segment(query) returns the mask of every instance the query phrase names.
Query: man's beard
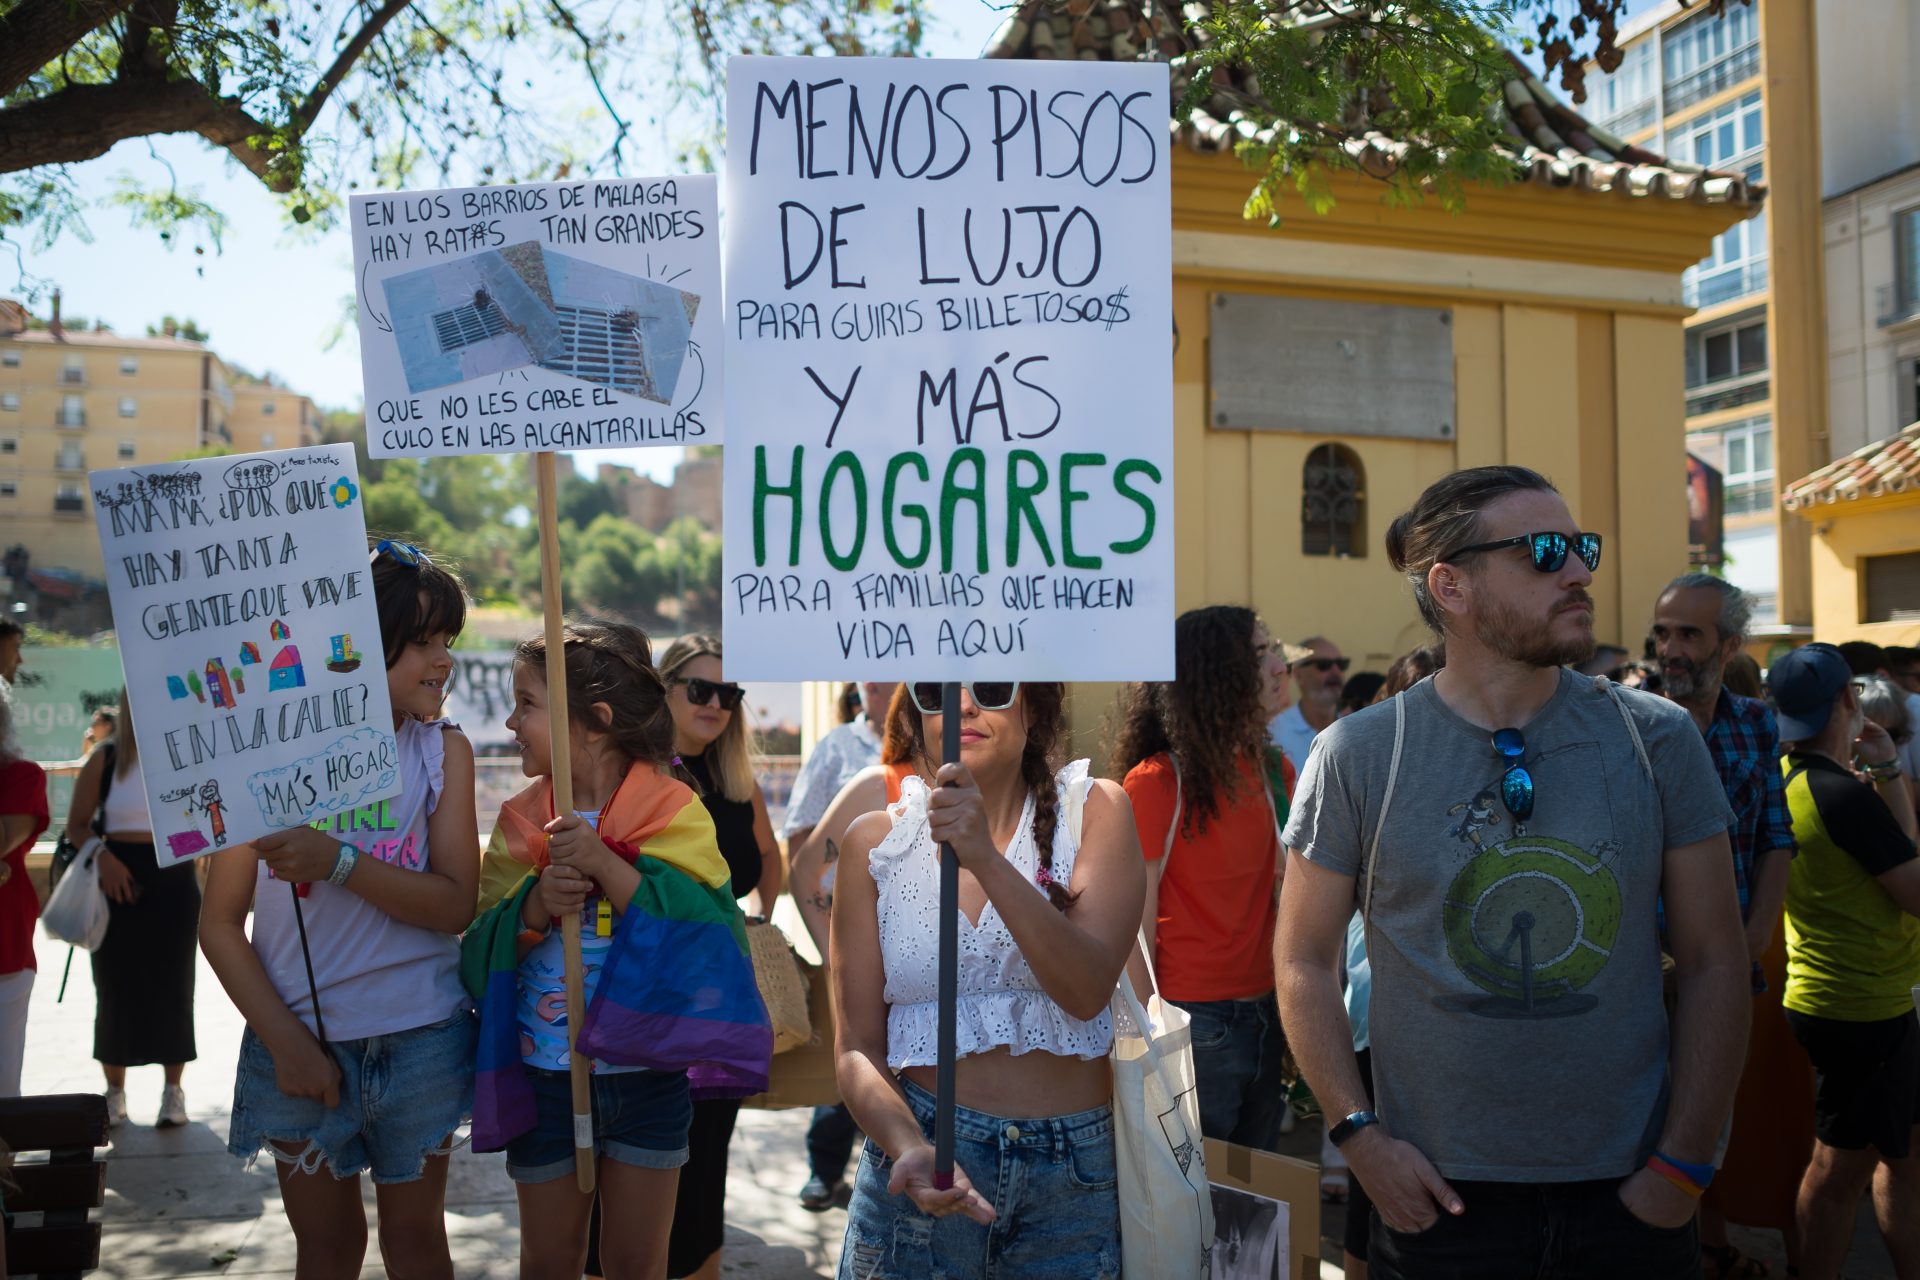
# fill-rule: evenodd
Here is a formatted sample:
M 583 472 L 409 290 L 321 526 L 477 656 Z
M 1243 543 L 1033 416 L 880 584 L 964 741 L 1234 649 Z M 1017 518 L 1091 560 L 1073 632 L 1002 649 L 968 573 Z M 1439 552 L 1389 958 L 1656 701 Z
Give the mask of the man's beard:
M 1710 660 L 1705 665 L 1696 665 L 1683 659 L 1686 664 L 1686 670 L 1677 673 L 1662 663 L 1662 672 L 1665 694 L 1677 701 L 1688 701 L 1704 688 L 1717 682 L 1722 675 L 1723 663 L 1716 659 Z
M 1591 623 L 1591 597 L 1583 590 L 1575 590 L 1558 602 L 1545 618 L 1533 618 L 1501 602 L 1492 602 L 1484 613 L 1476 614 L 1474 621 L 1476 638 L 1500 657 L 1526 665 L 1545 668 L 1584 662 L 1594 654 L 1596 645 Z M 1572 639 L 1557 638 L 1553 633 L 1553 623 L 1563 608 L 1574 603 L 1585 603 L 1590 610 L 1584 634 Z

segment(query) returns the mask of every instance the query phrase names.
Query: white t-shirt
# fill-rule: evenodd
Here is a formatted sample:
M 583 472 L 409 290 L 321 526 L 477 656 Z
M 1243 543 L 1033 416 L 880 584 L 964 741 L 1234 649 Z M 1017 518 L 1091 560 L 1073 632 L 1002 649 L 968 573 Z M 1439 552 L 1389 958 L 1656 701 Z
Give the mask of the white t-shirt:
M 1297 771 L 1303 769 L 1310 749 L 1318 732 L 1306 722 L 1297 701 L 1269 723 L 1270 739 L 1283 750 Z

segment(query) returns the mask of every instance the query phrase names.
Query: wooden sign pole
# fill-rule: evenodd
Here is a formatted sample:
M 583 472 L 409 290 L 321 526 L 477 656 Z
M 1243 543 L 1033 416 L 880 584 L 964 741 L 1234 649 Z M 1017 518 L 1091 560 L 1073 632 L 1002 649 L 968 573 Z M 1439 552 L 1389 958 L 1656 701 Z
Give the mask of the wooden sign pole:
M 563 816 L 575 813 L 571 772 L 561 575 L 558 537 L 556 459 L 552 451 L 535 454 L 549 713 L 549 739 L 552 746 L 552 795 L 555 815 Z M 580 916 L 577 912 L 561 917 L 564 960 L 570 1071 L 577 1184 L 584 1194 L 595 1190 L 595 1157 L 592 1127 L 589 1062 L 578 1050 L 578 1036 L 585 1017 L 584 979 Z

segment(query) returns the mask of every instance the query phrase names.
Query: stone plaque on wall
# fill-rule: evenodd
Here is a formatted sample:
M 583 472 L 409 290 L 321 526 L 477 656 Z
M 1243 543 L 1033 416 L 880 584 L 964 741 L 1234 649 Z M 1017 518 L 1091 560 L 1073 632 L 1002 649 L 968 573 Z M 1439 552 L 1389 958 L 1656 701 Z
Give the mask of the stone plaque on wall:
M 1447 308 L 1378 304 L 1224 292 L 1212 296 L 1209 340 L 1209 425 L 1215 429 L 1288 431 L 1313 434 L 1447 440 L 1455 434 L 1455 400 L 1451 316 Z

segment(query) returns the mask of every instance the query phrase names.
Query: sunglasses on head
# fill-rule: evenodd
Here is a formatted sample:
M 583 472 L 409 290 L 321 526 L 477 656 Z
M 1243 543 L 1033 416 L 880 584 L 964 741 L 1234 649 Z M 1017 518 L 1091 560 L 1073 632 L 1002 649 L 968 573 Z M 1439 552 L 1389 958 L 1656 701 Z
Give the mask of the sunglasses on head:
M 717 697 L 720 708 L 729 711 L 737 709 L 744 697 L 744 688 L 738 684 L 714 682 L 701 678 L 673 677 L 670 683 L 684 686 L 688 700 L 692 705 L 710 705 Z
M 431 564 L 428 554 L 409 543 L 387 540 L 382 540 L 375 547 L 370 557 L 370 563 L 386 555 L 402 566 L 416 569 L 425 564 Z
M 1019 688 L 1019 682 L 964 682 L 963 686 L 969 693 L 976 707 L 985 711 L 1000 711 L 1011 707 L 1016 700 Z M 918 710 L 924 715 L 938 715 L 943 713 L 943 685 L 939 682 L 920 682 L 908 684 L 909 695 Z
M 1512 728 L 1504 728 L 1493 733 L 1491 744 L 1497 755 L 1508 763 L 1500 781 L 1501 801 L 1516 820 L 1525 821 L 1533 813 L 1535 796 L 1533 779 L 1524 764 L 1525 742 L 1520 730 Z
M 1351 665 L 1351 659 L 1347 657 L 1334 658 L 1316 657 L 1301 660 L 1293 664 L 1294 669 L 1312 668 L 1323 673 L 1335 669 L 1345 673 Z
M 1556 573 L 1563 567 L 1570 550 L 1582 561 L 1590 572 L 1597 571 L 1601 559 L 1602 537 L 1598 533 L 1582 532 L 1572 537 L 1556 531 L 1542 531 L 1464 547 L 1449 555 L 1441 558 L 1442 562 L 1450 562 L 1464 555 L 1524 545 L 1528 549 L 1533 567 L 1541 573 Z

